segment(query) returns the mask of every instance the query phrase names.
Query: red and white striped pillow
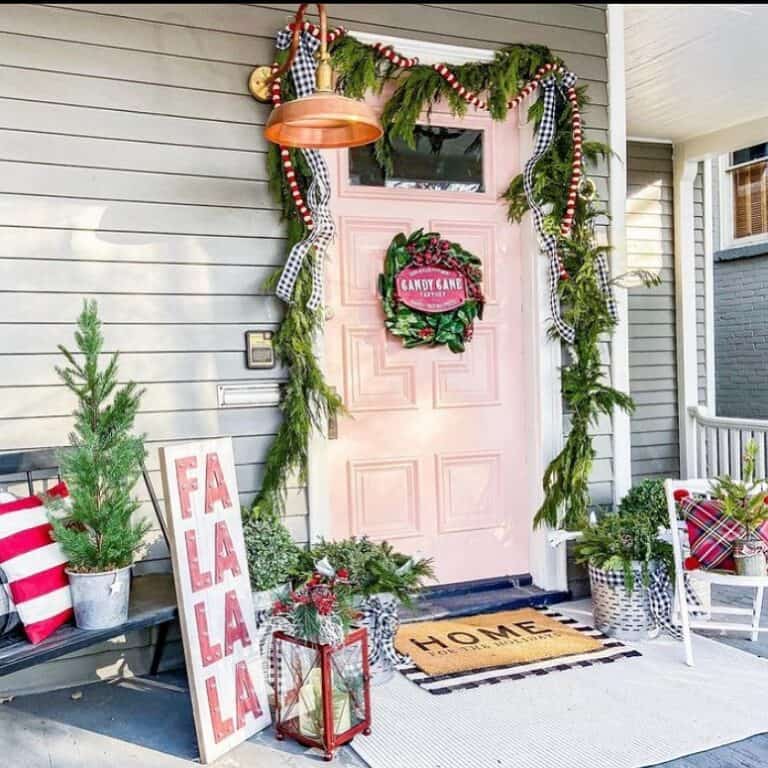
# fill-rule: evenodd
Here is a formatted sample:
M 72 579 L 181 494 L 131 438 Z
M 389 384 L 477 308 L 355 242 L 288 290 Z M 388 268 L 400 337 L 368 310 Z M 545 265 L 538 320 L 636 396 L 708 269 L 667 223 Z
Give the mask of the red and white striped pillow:
M 67 559 L 59 544 L 52 539 L 52 530 L 43 500 L 36 495 L 0 504 L 0 564 L 8 580 L 8 587 L 30 643 L 39 643 L 72 618 L 73 612 L 68 578 L 66 573 Z M 62 481 L 47 491 L 49 496 L 63 498 L 69 495 L 66 486 Z

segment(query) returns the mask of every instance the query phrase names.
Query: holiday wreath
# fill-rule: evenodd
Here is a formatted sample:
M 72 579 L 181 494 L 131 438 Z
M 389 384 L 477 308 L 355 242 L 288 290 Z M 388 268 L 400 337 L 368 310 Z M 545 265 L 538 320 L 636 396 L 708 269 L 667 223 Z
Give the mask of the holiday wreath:
M 425 233 L 420 229 L 407 237 L 401 233 L 394 238 L 387 251 L 383 272 L 379 277 L 379 287 L 387 330 L 402 338 L 405 347 L 447 345 L 452 352 L 459 353 L 464 351 L 464 343 L 472 339 L 474 318 L 482 318 L 484 302 L 481 286 L 482 271 L 480 259 L 463 249 L 460 245 L 441 238 L 438 233 Z

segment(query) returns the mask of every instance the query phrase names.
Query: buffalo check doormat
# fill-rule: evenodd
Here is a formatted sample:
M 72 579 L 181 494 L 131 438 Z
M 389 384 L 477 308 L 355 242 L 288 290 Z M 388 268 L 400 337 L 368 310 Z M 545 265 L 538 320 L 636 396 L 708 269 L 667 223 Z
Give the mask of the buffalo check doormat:
M 547 608 L 526 608 L 518 610 L 401 625 L 395 643 L 397 650 L 409 657 L 411 661 L 400 666 L 400 671 L 410 680 L 431 693 L 440 694 L 576 668 L 609 663 L 622 659 L 640 656 L 638 652 L 590 627 Z

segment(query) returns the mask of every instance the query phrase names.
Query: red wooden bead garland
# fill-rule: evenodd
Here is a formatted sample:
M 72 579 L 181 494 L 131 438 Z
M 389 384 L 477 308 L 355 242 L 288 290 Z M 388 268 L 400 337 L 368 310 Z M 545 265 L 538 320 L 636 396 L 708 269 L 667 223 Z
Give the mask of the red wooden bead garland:
M 561 224 L 561 235 L 566 236 L 570 235 L 574 221 L 578 191 L 582 176 L 583 141 L 581 119 L 576 88 L 572 86 L 567 89 L 566 96 L 571 105 L 572 111 L 571 121 L 573 142 L 573 155 L 571 179 L 569 187 L 565 214 Z
M 488 109 L 487 103 L 479 98 L 474 92 L 468 90 L 460 84 L 456 77 L 451 70 L 443 64 L 434 64 L 433 67 L 452 87 L 462 99 L 480 109 Z
M 396 67 L 407 69 L 411 68 L 418 63 L 418 58 L 409 58 L 403 57 L 396 53 L 391 46 L 386 46 L 379 42 L 373 45 L 373 49 L 380 55 L 385 57 L 389 61 Z

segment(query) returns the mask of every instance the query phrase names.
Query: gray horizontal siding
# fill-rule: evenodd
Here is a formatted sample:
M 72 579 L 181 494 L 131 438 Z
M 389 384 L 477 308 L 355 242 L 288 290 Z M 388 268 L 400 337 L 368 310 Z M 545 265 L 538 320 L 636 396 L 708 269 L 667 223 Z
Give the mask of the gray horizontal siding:
M 632 473 L 634 482 L 654 476 L 673 477 L 679 475 L 679 464 L 677 395 L 672 170 L 672 150 L 670 145 L 630 142 L 628 148 L 627 254 L 629 268 L 651 270 L 662 278 L 661 286 L 650 289 L 639 287 L 629 290 L 629 324 L 630 388 L 637 409 L 631 419 L 632 447 Z
M 156 447 L 169 442 L 224 434 L 233 435 L 242 502 L 249 503 L 260 485 L 265 454 L 281 417 L 274 409 L 217 410 L 215 384 L 284 377 L 283 371 L 249 372 L 243 365 L 243 332 L 252 327 L 274 328 L 281 318 L 281 305 L 261 292 L 261 280 L 283 258 L 283 231 L 266 187 L 264 124 L 269 110 L 248 95 L 245 82 L 254 65 L 272 61 L 274 32 L 294 14 L 296 5 L 174 4 L 59 4 L 54 6 L 7 4 L 0 15 L 0 360 L 0 417 L 1 451 L 63 443 L 71 423 L 72 400 L 54 376 L 57 343 L 72 344 L 73 323 L 84 295 L 98 300 L 106 328 L 106 348 L 122 350 L 121 377 L 135 379 L 148 388 L 138 427 L 148 432 L 152 475 L 157 479 Z M 497 48 L 516 41 L 549 45 L 589 87 L 592 102 L 585 115 L 588 138 L 607 140 L 607 80 L 604 7 L 571 4 L 472 4 L 410 5 L 341 4 L 331 7 L 332 21 L 354 29 L 472 47 Z M 609 499 L 612 480 L 609 427 L 599 435 L 594 493 Z M 298 540 L 307 539 L 306 499 L 299 488 L 290 494 L 288 525 Z M 88 678 L 88 667 L 75 661 L 67 674 L 51 671 L 50 680 Z M 164 568 L 165 547 L 157 542 L 150 549 L 146 569 Z M 603 163 L 592 172 L 601 191 L 608 189 Z M 150 636 L 132 640 L 138 649 L 149 647 Z M 110 657 L 96 648 L 93 666 Z

